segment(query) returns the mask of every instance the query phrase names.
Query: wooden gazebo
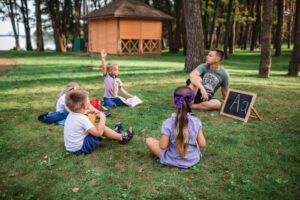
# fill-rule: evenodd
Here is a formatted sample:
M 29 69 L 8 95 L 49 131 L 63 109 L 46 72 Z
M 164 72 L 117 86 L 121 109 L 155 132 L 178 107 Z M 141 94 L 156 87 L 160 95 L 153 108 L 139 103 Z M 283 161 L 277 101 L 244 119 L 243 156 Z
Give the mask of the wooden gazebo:
M 161 55 L 162 25 L 162 20 L 171 20 L 172 17 L 150 6 L 139 1 L 131 0 L 116 0 L 106 6 L 90 13 L 82 18 L 88 21 L 88 50 L 92 53 L 100 53 L 103 48 L 110 54 L 117 55 Z

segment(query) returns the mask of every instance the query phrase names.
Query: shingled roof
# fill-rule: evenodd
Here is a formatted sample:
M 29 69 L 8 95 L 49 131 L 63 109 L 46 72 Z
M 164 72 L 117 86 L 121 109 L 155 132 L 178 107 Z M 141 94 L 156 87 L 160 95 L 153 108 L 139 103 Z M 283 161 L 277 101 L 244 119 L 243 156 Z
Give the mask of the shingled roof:
M 106 6 L 92 12 L 84 16 L 83 19 L 101 19 L 114 17 L 119 18 L 130 18 L 149 19 L 162 19 L 171 20 L 172 18 L 171 16 L 164 13 L 142 2 L 133 0 L 115 0 Z

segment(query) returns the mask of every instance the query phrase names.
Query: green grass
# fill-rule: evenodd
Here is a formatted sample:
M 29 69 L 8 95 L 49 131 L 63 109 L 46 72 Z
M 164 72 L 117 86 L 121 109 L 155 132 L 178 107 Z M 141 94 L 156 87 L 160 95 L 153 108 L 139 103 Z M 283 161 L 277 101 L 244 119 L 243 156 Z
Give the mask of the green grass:
M 42 124 L 37 119 L 38 115 L 48 111 L 53 111 L 56 96 L 69 81 L 76 81 L 94 97 L 102 98 L 103 92 L 103 84 L 100 71 L 90 69 L 91 61 L 88 56 L 69 54 L 60 54 L 52 52 L 19 52 L 8 51 L 0 52 L 0 56 L 11 57 L 17 59 L 17 67 L 0 78 L 0 199 L 207 199 L 300 199 L 300 77 L 286 77 L 288 64 L 291 52 L 285 49 L 282 57 L 274 58 L 270 78 L 266 79 L 258 77 L 259 52 L 238 51 L 223 63 L 231 75 L 231 88 L 257 93 L 255 108 L 261 114 L 263 121 L 250 120 L 245 126 L 241 122 L 219 115 L 218 111 L 210 112 L 194 112 L 202 120 L 204 133 L 208 144 L 207 148 L 203 149 L 204 157 L 199 164 L 188 170 L 181 170 L 160 165 L 159 160 L 147 150 L 144 140 L 149 136 L 159 138 L 161 123 L 174 111 L 171 105 L 173 88 L 185 83 L 188 74 L 183 72 L 184 58 L 181 53 L 175 54 L 163 53 L 163 57 L 109 57 L 108 61 L 120 64 L 120 76 L 127 90 L 143 99 L 145 104 L 136 108 L 118 108 L 111 110 L 112 115 L 107 121 L 107 125 L 111 126 L 118 121 L 122 121 L 126 127 L 133 126 L 136 134 L 130 145 L 120 145 L 115 141 L 105 140 L 92 154 L 85 156 L 75 156 L 64 151 L 62 126 Z M 99 57 L 94 58 L 93 65 L 100 65 Z M 79 192 L 73 193 L 71 188 L 79 188 Z M 220 98 L 220 90 L 215 97 Z

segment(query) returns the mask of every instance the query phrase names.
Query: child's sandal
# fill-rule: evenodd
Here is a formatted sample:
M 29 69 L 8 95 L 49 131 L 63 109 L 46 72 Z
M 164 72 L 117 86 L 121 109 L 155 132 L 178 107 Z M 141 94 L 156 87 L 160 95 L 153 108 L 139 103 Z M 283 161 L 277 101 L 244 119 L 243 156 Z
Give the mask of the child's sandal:
M 119 143 L 124 144 L 126 144 L 133 138 L 134 134 L 134 132 L 132 128 L 130 128 L 126 131 L 127 132 L 122 133 L 122 141 Z M 131 129 L 131 131 L 129 130 Z

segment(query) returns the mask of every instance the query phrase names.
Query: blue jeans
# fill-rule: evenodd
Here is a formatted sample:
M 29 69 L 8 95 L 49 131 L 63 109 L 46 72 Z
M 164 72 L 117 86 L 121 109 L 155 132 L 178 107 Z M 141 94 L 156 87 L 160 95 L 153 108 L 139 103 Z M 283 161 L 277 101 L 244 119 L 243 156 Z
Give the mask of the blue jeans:
M 104 97 L 104 106 L 112 107 L 121 106 L 125 105 L 120 98 L 116 97 L 117 98 L 110 98 Z

